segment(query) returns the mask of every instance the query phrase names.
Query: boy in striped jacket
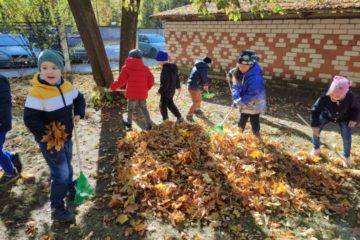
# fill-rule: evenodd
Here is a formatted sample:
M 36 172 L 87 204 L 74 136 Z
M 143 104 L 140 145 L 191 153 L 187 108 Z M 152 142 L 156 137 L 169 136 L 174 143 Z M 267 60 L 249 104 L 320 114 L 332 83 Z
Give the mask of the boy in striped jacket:
M 62 53 L 57 51 L 48 49 L 40 53 L 38 60 L 38 65 L 40 72 L 36 74 L 31 82 L 32 86 L 28 94 L 25 105 L 24 114 L 24 121 L 26 126 L 33 134 L 50 169 L 51 183 L 50 199 L 51 205 L 51 216 L 53 220 L 64 222 L 71 222 L 75 220 L 75 215 L 65 208 L 64 199 L 67 195 L 73 201 L 75 194 L 75 182 L 73 179 L 73 169 L 71 164 L 72 154 L 72 143 L 71 138 L 74 125 L 78 123 L 80 118 L 84 118 L 86 104 L 83 95 L 69 82 L 61 77 L 64 69 L 64 59 Z M 54 122 L 59 122 L 64 126 L 67 137 L 63 147 L 58 151 L 54 148 L 47 150 L 47 144 L 41 141 L 46 132 L 46 126 Z

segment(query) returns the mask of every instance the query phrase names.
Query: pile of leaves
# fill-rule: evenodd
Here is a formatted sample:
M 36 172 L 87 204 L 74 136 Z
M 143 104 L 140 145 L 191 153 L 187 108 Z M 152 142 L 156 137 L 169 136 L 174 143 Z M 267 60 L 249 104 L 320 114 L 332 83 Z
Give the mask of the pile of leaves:
M 47 150 L 49 150 L 56 149 L 54 150 L 59 151 L 63 148 L 68 136 L 65 129 L 67 127 L 60 122 L 52 122 L 44 127 L 46 128 L 45 133 L 41 141 L 47 144 Z
M 209 134 L 209 129 L 202 125 L 184 124 L 177 126 L 170 122 L 166 122 L 151 131 L 143 132 L 130 132 L 118 142 L 119 162 L 117 174 L 117 186 L 108 207 L 118 208 L 118 222 L 123 223 L 136 213 L 137 219 L 146 217 L 150 214 L 165 218 L 176 224 L 195 220 L 210 221 L 217 227 L 228 227 L 230 221 L 250 212 L 254 218 L 261 215 L 264 223 L 270 230 L 280 227 L 278 223 L 283 216 L 294 213 L 310 215 L 315 212 L 330 211 L 345 214 L 351 207 L 351 192 L 355 191 L 353 184 L 345 171 L 338 168 L 335 162 L 310 157 L 306 152 L 300 152 L 292 155 L 283 150 L 279 143 L 264 138 L 260 140 L 252 135 L 245 134 L 226 128 L 223 134 Z M 146 229 L 141 219 L 131 223 L 136 231 L 140 232 Z M 229 228 L 235 235 L 241 232 L 237 227 Z

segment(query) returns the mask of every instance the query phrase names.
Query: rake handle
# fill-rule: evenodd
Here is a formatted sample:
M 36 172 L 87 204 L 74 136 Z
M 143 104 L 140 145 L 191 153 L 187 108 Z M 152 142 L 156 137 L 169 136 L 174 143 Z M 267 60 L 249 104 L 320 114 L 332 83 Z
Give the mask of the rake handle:
M 330 145 L 323 141 L 324 145 L 328 148 L 335 152 L 342 160 L 345 160 L 345 158 L 340 154 L 335 150 L 337 149 L 332 148 L 331 145 Z M 299 114 L 297 112 L 297 116 L 302 120 L 304 124 L 310 128 L 312 128 L 308 122 Z
M 310 128 L 311 128 L 310 124 L 298 113 L 297 112 L 297 116 L 301 119 L 304 124 Z
M 223 126 L 223 125 L 230 115 L 231 111 L 232 113 L 233 108 L 232 106 L 223 120 L 220 125 Z
M 80 156 L 79 145 L 78 141 L 77 132 L 76 128 L 77 128 L 75 124 L 74 125 L 74 129 L 75 143 L 77 151 L 77 154 L 79 166 L 80 172 L 82 171 L 82 165 Z
M 231 95 L 232 97 L 232 90 L 231 86 L 230 81 L 225 80 L 228 82 L 228 83 Z M 228 77 L 228 72 L 226 71 L 225 70 L 226 78 Z

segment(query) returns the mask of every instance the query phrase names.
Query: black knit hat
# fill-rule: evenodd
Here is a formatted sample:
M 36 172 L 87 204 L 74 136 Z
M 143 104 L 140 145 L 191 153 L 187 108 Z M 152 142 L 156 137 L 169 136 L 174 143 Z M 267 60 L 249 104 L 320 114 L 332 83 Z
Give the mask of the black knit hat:
M 255 51 L 251 50 L 245 50 L 241 52 L 238 61 L 238 63 L 246 65 L 252 65 L 258 61 L 259 59 L 260 58 L 256 55 Z
M 205 56 L 202 60 L 206 63 L 209 64 L 213 63 L 212 62 L 211 58 L 210 58 L 206 56 L 206 58 Z

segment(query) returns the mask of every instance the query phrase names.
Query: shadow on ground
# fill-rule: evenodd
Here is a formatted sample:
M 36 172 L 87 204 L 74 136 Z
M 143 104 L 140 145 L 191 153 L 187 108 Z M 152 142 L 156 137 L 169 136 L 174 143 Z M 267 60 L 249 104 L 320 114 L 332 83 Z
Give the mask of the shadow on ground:
M 42 208 L 44 204 L 48 204 L 48 181 L 43 181 L 42 177 L 40 182 L 34 183 L 24 184 L 21 179 L 18 185 L 11 185 L 0 189 L 1 193 L 0 200 L 0 204 L 2 207 L 0 213 L 1 222 L 3 223 L 6 229 L 6 235 L 10 238 L 15 237 L 19 229 L 25 225 L 29 222 L 33 220 L 32 217 L 31 212 L 37 209 Z
M 53 226 L 51 230 L 55 233 L 56 239 L 83 239 L 87 237 L 104 239 L 104 237 L 108 236 L 112 239 L 120 239 L 124 234 L 124 230 L 122 226 L 116 224 L 113 220 L 113 215 L 111 209 L 106 208 L 110 200 L 112 191 L 114 175 L 117 169 L 114 169 L 113 162 L 117 154 L 117 139 L 123 137 L 126 133 L 121 120 L 122 112 L 119 113 L 119 107 L 113 107 L 111 108 L 103 108 L 101 112 L 101 132 L 99 142 L 99 149 L 98 156 L 94 156 L 97 160 L 96 188 L 95 186 L 96 198 L 94 201 L 84 203 L 83 207 L 87 208 L 81 221 L 76 223 L 76 226 L 69 226 L 63 225 L 57 226 Z M 69 232 L 65 236 L 64 232 Z

